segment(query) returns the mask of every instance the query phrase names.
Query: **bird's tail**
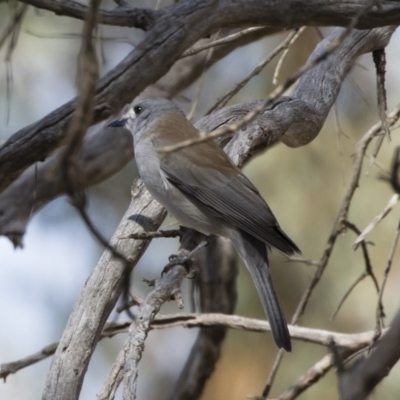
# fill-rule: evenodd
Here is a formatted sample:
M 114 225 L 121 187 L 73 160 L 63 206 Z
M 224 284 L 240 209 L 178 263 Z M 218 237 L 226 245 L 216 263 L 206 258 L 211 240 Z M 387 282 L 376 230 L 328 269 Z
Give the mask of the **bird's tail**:
M 267 250 L 265 244 L 244 232 L 240 233 L 241 240 L 239 244 L 237 239 L 233 241 L 239 253 L 244 260 L 254 282 L 263 307 L 269 321 L 274 339 L 278 347 L 284 349 L 289 352 L 291 351 L 291 341 L 285 317 L 280 306 L 272 283 L 269 271 Z

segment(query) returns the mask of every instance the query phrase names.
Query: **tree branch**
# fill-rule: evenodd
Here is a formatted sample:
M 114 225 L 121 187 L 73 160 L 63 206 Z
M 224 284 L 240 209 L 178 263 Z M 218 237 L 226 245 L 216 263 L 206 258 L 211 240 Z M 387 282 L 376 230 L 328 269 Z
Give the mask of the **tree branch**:
M 231 24 L 239 23 L 243 25 L 263 25 L 282 29 L 305 25 L 322 26 L 348 26 L 356 15 L 365 7 L 365 2 L 350 2 L 342 0 L 301 0 L 287 4 L 282 3 L 271 0 L 248 0 L 244 3 L 237 4 L 232 0 L 219 0 L 217 5 L 218 9 L 232 15 Z M 100 22 L 104 24 L 133 27 L 145 30 L 161 20 L 171 10 L 179 9 L 178 4 L 158 10 L 154 10 L 147 8 L 118 7 L 113 10 L 102 9 Z M 371 9 L 356 24 L 356 28 L 365 29 L 400 24 L 400 7 L 397 1 L 380 1 L 379 6 Z M 72 0 L 63 1 L 59 0 L 20 0 L 21 2 L 51 11 L 58 15 L 62 15 L 83 20 L 87 10 L 87 6 Z M 194 10 L 199 6 L 199 2 L 195 0 L 185 0 L 185 6 Z
M 362 360 L 358 360 L 355 364 L 339 376 L 339 384 L 340 398 L 343 400 L 364 400 L 373 390 L 380 381 L 388 375 L 390 371 L 400 358 L 400 310 L 395 317 L 391 326 L 380 340 L 376 344 L 370 355 Z
M 126 264 L 120 259 L 114 258 L 108 250 L 106 250 L 88 279 L 72 312 L 62 336 L 47 377 L 45 389 L 45 399 L 73 399 L 78 398 L 86 370 L 93 351 L 109 314 L 114 307 L 122 291 L 122 284 L 126 271 Z M 131 261 L 133 267 L 150 244 L 150 240 L 130 242 L 132 241 L 118 239 L 134 232 L 138 233 L 157 230 L 165 216 L 165 212 L 159 204 L 154 201 L 141 182 L 137 181 L 132 190 L 132 201 L 119 226 L 109 244 Z
M 239 3 L 232 0 L 187 0 L 162 9 L 162 15 L 147 33 L 143 41 L 116 67 L 100 80 L 95 101 L 93 123 L 97 123 L 116 113 L 149 85 L 153 83 L 166 73 L 176 60 L 194 43 L 201 38 L 223 27 L 238 27 L 246 25 L 261 25 L 270 24 L 275 27 L 287 27 L 313 24 L 347 26 L 364 7 L 364 3 L 355 3 L 319 0 L 289 3 L 271 2 L 266 5 L 265 1 L 256 0 Z M 75 100 L 57 109 L 41 120 L 17 132 L 0 149 L 0 191 L 2 191 L 28 167 L 37 161 L 42 160 L 61 143 L 70 120 Z M 399 23 L 400 17 L 400 5 L 396 2 L 382 1 L 379 8 L 374 8 L 368 12 L 359 20 L 358 27 L 363 28 Z M 383 42 L 382 48 L 387 44 Z
M 118 7 L 112 10 L 106 9 L 100 9 L 99 19 L 99 23 L 107 25 L 111 25 L 131 27 L 137 28 L 146 31 L 153 25 L 157 18 L 159 12 L 148 8 Z M 88 11 L 88 6 L 73 0 L 19 0 L 24 3 L 35 7 L 53 12 L 57 15 L 75 18 L 83 21 Z
M 181 291 L 181 283 L 188 273 L 188 267 L 178 264 L 170 269 L 152 284 L 154 287 L 140 306 L 137 314 L 136 323 L 132 323 L 129 329 L 128 336 L 123 349 L 121 352 L 123 356 L 118 358 L 117 362 L 124 366 L 121 377 L 124 381 L 123 398 L 125 400 L 135 399 L 136 395 L 138 372 L 138 365 L 143 353 L 146 339 L 152 323 L 164 303 L 170 300 L 175 300 L 180 308 L 183 308 L 183 303 Z M 204 240 L 204 235 L 192 230 L 187 230 L 181 242 L 180 250 L 178 256 L 186 255 L 191 253 L 198 248 L 199 243 Z
M 234 315 L 229 315 L 214 313 L 203 314 L 189 313 L 181 313 L 177 314 L 158 315 L 151 323 L 151 329 L 167 329 L 172 327 L 197 328 L 223 327 L 233 329 L 237 329 L 252 332 L 270 332 L 270 326 L 267 321 L 255 319 Z M 333 338 L 336 345 L 344 349 L 355 352 L 365 347 L 370 346 L 373 341 L 375 332 L 373 330 L 352 334 L 347 334 L 336 332 L 297 326 L 293 325 L 289 325 L 289 330 L 292 338 L 301 341 L 320 345 L 328 348 Z M 8 375 L 42 360 L 52 355 L 55 351 L 59 343 L 53 343 L 48 345 L 36 353 L 19 360 L 13 362 L 2 364 L 0 368 L 0 378 L 5 379 Z M 128 331 L 132 323 L 130 322 L 106 323 L 106 325 L 99 338 L 108 338 Z M 384 333 L 388 332 L 387 328 Z

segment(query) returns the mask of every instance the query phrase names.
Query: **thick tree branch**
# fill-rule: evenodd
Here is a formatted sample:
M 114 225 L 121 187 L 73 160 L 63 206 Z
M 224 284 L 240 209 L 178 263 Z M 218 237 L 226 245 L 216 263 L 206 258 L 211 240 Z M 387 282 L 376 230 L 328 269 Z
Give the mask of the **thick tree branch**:
M 371 353 L 366 357 L 358 361 L 351 367 L 339 376 L 340 399 L 345 400 L 364 400 L 373 390 L 389 373 L 400 358 L 400 310 L 395 317 L 391 326 L 377 343 Z
M 106 249 L 85 285 L 71 314 L 54 357 L 46 382 L 44 399 L 73 399 L 78 398 L 84 376 L 90 359 L 109 314 L 114 307 L 122 291 L 122 285 L 126 272 L 126 264 L 120 259 L 114 258 Z M 131 241 L 119 238 L 134 232 L 143 232 L 157 230 L 165 216 L 165 212 L 159 204 L 153 200 L 139 180 L 134 186 L 132 193 L 132 201 L 110 243 L 117 251 L 132 261 L 133 267 L 150 244 L 150 241 Z
M 159 13 L 155 10 L 144 8 L 122 7 L 118 7 L 112 10 L 110 9 L 101 9 L 99 16 L 99 23 L 107 25 L 111 25 L 131 27 L 142 29 L 146 31 L 150 27 L 154 24 Z M 22 2 L 38 8 L 54 12 L 56 15 L 72 17 L 80 20 L 84 20 L 88 10 L 88 8 L 85 4 L 72 0 L 19 0 Z
M 227 13 L 231 13 L 238 18 L 237 23 L 257 25 L 258 24 L 278 28 L 285 28 L 305 25 L 322 26 L 348 26 L 356 14 L 365 7 L 365 1 L 356 1 L 350 2 L 342 0 L 302 0 L 292 1 L 287 4 L 270 0 L 248 0 L 244 3 L 236 3 L 232 0 L 221 0 L 217 2 L 219 10 L 225 9 Z M 113 10 L 102 9 L 99 17 L 102 24 L 134 27 L 145 30 L 162 18 L 169 12 L 179 8 L 175 5 L 157 11 L 146 8 L 119 7 Z M 375 7 L 363 16 L 356 27 L 362 29 L 366 29 L 390 25 L 400 25 L 400 6 L 397 1 L 379 1 L 379 7 Z M 87 6 L 72 0 L 63 1 L 59 0 L 19 0 L 33 6 L 51 11 L 58 15 L 62 15 L 83 20 L 87 10 Z M 194 10 L 200 5 L 196 0 L 185 0 L 186 5 Z M 240 16 L 239 11 L 243 11 Z
M 199 39 L 223 27 L 238 27 L 246 25 L 263 25 L 268 24 L 285 27 L 314 24 L 309 21 L 314 21 L 316 25 L 348 25 L 364 6 L 364 2 L 356 3 L 325 1 L 270 2 L 266 6 L 265 1 L 254 0 L 243 3 L 230 0 L 190 0 L 179 2 L 162 10 L 162 15 L 147 33 L 143 41 L 116 67 L 100 80 L 95 100 L 96 104 L 93 119 L 94 124 L 116 113 L 148 86 L 164 75 L 183 52 Z M 43 159 L 60 144 L 70 120 L 75 101 L 71 101 L 51 113 L 43 119 L 17 132 L 0 149 L 0 191 L 4 190 L 11 182 L 33 163 Z M 379 8 L 374 8 L 361 18 L 358 27 L 364 28 L 398 23 L 400 19 L 400 4 L 392 1 L 383 1 Z
M 16 247 L 22 247 L 22 240 L 29 220 L 35 213 L 52 200 L 68 192 L 67 182 L 61 178 L 61 171 L 55 167 L 59 164 L 58 153 L 51 157 L 44 163 L 38 163 L 27 171 L 0 195 L 0 234 L 7 236 Z M 83 190 L 89 186 L 100 182 L 115 174 L 124 167 L 133 155 L 132 138 L 130 133 L 118 128 L 117 132 L 112 129 L 105 129 L 99 134 L 92 135 L 84 140 L 82 148 L 78 154 L 76 165 L 81 174 L 76 190 Z

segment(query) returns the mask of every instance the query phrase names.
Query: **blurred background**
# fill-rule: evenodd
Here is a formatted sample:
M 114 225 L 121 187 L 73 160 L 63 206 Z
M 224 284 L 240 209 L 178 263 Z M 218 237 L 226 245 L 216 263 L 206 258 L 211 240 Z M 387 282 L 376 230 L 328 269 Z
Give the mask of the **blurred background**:
M 336 104 L 319 136 L 308 146 L 292 150 L 280 144 L 253 159 L 244 170 L 268 202 L 284 229 L 302 250 L 305 259 L 320 259 L 350 178 L 354 145 L 370 126 L 379 120 L 376 103 L 375 69 L 370 54 L 361 57 L 344 83 Z M 20 359 L 59 339 L 78 294 L 103 251 L 65 198 L 59 198 L 47 206 L 31 219 L 24 241 L 24 248 L 16 250 L 6 238 L 0 238 L 0 364 Z M 30 8 L 24 20 L 16 48 L 8 62 L 6 45 L 0 51 L 0 143 L 20 129 L 38 120 L 76 95 L 76 61 L 80 46 L 81 21 Z M 377 295 L 370 279 L 366 279 L 355 288 L 334 320 L 330 318 L 346 290 L 365 269 L 361 251 L 352 251 L 355 235 L 350 231 L 339 238 L 327 269 L 312 296 L 300 325 L 343 332 L 358 332 L 374 329 Z M 240 399 L 261 393 L 277 352 L 270 335 L 230 330 L 223 347 L 223 353 L 216 370 L 203 395 L 203 399 Z M 166 399 L 184 363 L 196 336 L 196 330 L 174 329 L 150 332 L 140 369 L 138 399 Z M 194 120 L 202 116 L 211 105 L 251 71 L 286 35 L 277 34 L 236 50 L 208 71 Z M 398 131 L 393 130 L 391 143 L 385 141 L 377 160 L 382 169 L 374 165 L 368 175 L 364 173 L 350 210 L 350 219 L 361 231 L 384 209 L 392 194 L 391 187 L 378 177 L 390 167 L 393 151 L 400 142 Z M 129 203 L 131 184 L 137 171 L 133 162 L 113 178 L 88 190 L 89 214 L 104 235 L 111 237 Z M 274 252 L 271 261 L 274 281 L 286 315 L 290 319 L 316 267 L 287 262 L 283 256 Z M 102 39 L 98 47 L 102 76 L 122 60 L 143 37 L 143 32 L 133 29 L 100 26 Z M 40 398 L 50 358 L 9 376 L 5 383 L 0 382 L 0 399 L 28 400 Z M 293 353 L 286 355 L 271 394 L 276 396 L 328 352 L 324 348 L 294 341 Z M 82 390 L 81 399 L 93 399 L 100 389 L 107 373 L 125 339 L 125 334 L 101 341 L 93 357 Z M 142 282 L 143 277 L 150 279 L 158 277 L 170 254 L 176 251 L 178 244 L 174 239 L 155 240 L 134 271 L 134 291 L 144 297 L 149 290 Z M 380 283 L 400 216 L 399 205 L 367 236 L 375 245 L 369 247 L 373 267 Z M 290 51 L 279 76 L 280 82 L 304 62 L 327 29 L 307 28 Z M 389 111 L 399 102 L 400 34 L 395 32 L 387 49 L 387 70 L 386 83 Z M 247 271 L 241 265 L 238 285 L 239 298 L 236 314 L 264 319 L 264 314 Z M 273 88 L 272 77 L 277 63 L 277 58 L 232 99 L 231 104 L 265 98 Z M 400 282 L 399 257 L 397 251 L 383 298 L 388 324 L 400 305 L 398 290 Z M 335 372 L 331 372 L 319 383 L 302 395 L 300 399 L 337 399 Z M 394 398 L 399 392 L 400 367 L 396 366 L 375 392 L 375 398 Z M 175 100 L 188 113 L 197 91 L 196 83 Z M 0 26 L 5 27 L 10 18 L 10 7 L 0 2 Z M 189 284 L 185 282 L 186 312 L 190 311 Z M 163 307 L 163 312 L 179 312 L 175 303 Z M 163 227 L 173 227 L 174 220 L 167 219 Z M 136 6 L 150 6 L 150 2 L 132 2 Z M 103 2 L 103 7 L 114 7 L 112 2 Z M 127 318 L 113 314 L 110 319 Z

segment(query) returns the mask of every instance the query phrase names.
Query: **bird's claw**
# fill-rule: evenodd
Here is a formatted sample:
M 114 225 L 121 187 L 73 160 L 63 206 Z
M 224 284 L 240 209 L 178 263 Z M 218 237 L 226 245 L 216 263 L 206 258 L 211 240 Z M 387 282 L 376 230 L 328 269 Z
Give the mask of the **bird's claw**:
M 168 259 L 170 264 L 176 263 L 180 263 L 178 262 L 181 261 L 182 256 L 175 254 L 171 254 L 173 255 L 170 255 Z
M 185 267 L 187 271 L 188 275 L 187 276 L 188 279 L 193 279 L 197 274 L 197 269 L 193 267 L 193 263 L 192 259 L 188 257 L 188 255 L 177 254 L 172 254 L 169 258 L 169 262 L 163 269 L 161 275 L 162 276 L 167 273 L 176 265 L 181 265 Z

